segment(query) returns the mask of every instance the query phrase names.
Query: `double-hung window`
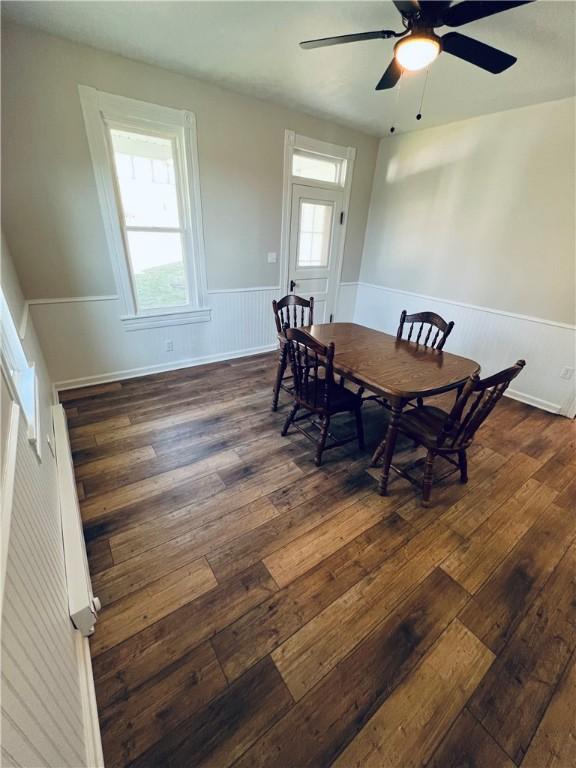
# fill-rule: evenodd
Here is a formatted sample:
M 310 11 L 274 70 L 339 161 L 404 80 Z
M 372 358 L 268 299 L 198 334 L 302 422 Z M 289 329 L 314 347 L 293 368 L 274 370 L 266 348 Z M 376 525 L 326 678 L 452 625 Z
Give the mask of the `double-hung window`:
M 80 94 L 106 232 L 122 306 L 122 318 L 128 330 L 203 321 L 211 318 L 206 299 L 206 286 L 198 173 L 195 121 L 192 113 L 133 100 L 80 86 Z

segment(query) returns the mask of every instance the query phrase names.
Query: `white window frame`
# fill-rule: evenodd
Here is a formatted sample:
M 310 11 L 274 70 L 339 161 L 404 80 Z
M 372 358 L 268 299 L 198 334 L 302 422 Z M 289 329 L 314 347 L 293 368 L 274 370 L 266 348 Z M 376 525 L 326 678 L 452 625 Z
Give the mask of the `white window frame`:
M 2 290 L 0 288 L 1 348 L 1 367 L 11 396 L 23 415 L 27 425 L 27 435 L 36 452 L 38 459 L 41 459 L 39 391 L 38 380 L 35 363 L 29 363 L 8 304 Z
M 135 330 L 209 321 L 212 317 L 208 302 L 198 163 L 196 121 L 194 113 L 106 93 L 91 87 L 80 85 L 79 92 L 106 235 L 121 305 L 121 319 L 126 330 Z M 138 309 L 125 237 L 125 225 L 117 192 L 116 175 L 109 136 L 109 128 L 123 129 L 159 135 L 173 140 L 176 176 L 181 182 L 178 186 L 183 232 L 182 243 L 189 298 L 189 303 L 183 306 L 142 310 Z
M 313 151 L 292 144 L 291 149 L 291 159 L 292 165 L 290 169 L 290 173 L 294 183 L 305 184 L 317 186 L 324 186 L 328 188 L 344 188 L 347 171 L 348 161 L 347 157 L 337 156 L 332 155 L 325 152 Z M 306 176 L 301 176 L 293 173 L 293 161 L 295 153 L 312 158 L 318 158 L 326 160 L 338 161 L 338 178 L 336 182 L 328 181 Z M 311 140 L 302 137 L 297 137 L 301 140 L 305 140 L 308 144 Z M 313 145 L 317 146 L 316 141 Z
M 343 206 L 342 213 L 344 218 L 338 250 L 336 254 L 336 292 L 333 309 L 336 314 L 338 304 L 337 300 L 341 281 L 353 175 L 356 152 L 356 148 L 349 146 L 343 146 L 304 136 L 286 128 L 284 145 L 283 201 L 282 212 L 280 266 L 280 291 L 288 290 L 292 188 L 294 184 L 318 188 L 343 189 Z M 295 150 L 300 150 L 308 154 L 314 154 L 342 160 L 340 178 L 338 183 L 324 181 L 293 175 L 293 155 Z

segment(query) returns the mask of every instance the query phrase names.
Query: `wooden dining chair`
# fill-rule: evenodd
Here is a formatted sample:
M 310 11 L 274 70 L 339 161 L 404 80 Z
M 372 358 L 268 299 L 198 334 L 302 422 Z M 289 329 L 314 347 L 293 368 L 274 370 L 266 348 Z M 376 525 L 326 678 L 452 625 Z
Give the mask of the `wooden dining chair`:
M 323 450 L 343 445 L 357 438 L 360 450 L 364 449 L 364 435 L 361 409 L 363 387 L 354 392 L 346 388 L 342 382 L 337 383 L 334 378 L 333 362 L 335 351 L 333 343 L 326 347 L 317 341 L 306 331 L 287 327 L 285 331 L 286 335 L 286 346 L 292 370 L 294 402 L 281 433 L 284 437 L 292 424 L 316 444 L 315 465 L 321 466 Z M 356 433 L 341 440 L 330 433 L 330 424 L 333 416 L 347 411 L 355 415 Z M 312 419 L 313 426 L 319 426 L 320 434 L 317 442 L 313 435 L 298 423 L 303 419 Z M 314 417 L 320 417 L 319 425 L 313 421 Z M 298 418 L 298 413 L 301 409 L 306 412 Z M 332 441 L 327 446 L 328 436 Z
M 440 316 L 433 312 L 422 312 L 409 315 L 403 310 L 400 317 L 400 321 L 397 333 L 397 339 L 410 341 L 427 348 L 432 348 L 441 351 L 454 326 L 454 321 L 447 322 Z M 417 407 L 424 405 L 422 399 L 417 398 Z
M 290 294 L 272 303 L 276 327 L 279 335 L 279 357 L 277 371 L 273 391 L 272 410 L 277 411 L 280 388 L 292 393 L 292 387 L 284 383 L 290 377 L 285 375 L 288 365 L 286 344 L 284 334 L 284 326 L 295 328 L 313 325 L 314 301 L 313 297 L 306 299 Z
M 450 412 L 431 406 L 423 406 L 405 411 L 400 418 L 398 430 L 417 443 L 427 449 L 424 474 L 422 482 L 422 506 L 428 506 L 433 482 L 433 470 L 435 458 L 440 455 L 455 467 L 439 479 L 443 479 L 459 469 L 461 482 L 466 483 L 468 479 L 467 466 L 467 450 L 470 446 L 478 429 L 488 416 L 502 396 L 511 382 L 522 370 L 525 365 L 525 360 L 519 360 L 515 365 L 483 380 L 476 374 L 468 379 Z M 418 481 L 407 471 L 410 467 L 402 469 L 391 464 L 390 468 L 413 483 L 419 485 Z M 372 467 L 385 454 L 386 438 L 372 457 Z M 379 486 L 380 493 L 385 496 L 387 489 L 384 471 Z
M 412 341 L 422 346 L 442 350 L 446 341 L 454 326 L 454 321 L 447 322 L 440 316 L 433 312 L 422 312 L 409 315 L 403 310 L 400 317 L 400 321 L 397 333 L 397 339 L 400 340 L 404 338 L 408 341 Z
M 427 348 L 432 348 L 441 351 L 454 326 L 454 321 L 447 322 L 440 316 L 432 312 L 424 312 L 408 315 L 406 310 L 402 310 L 396 336 L 398 341 L 404 340 L 413 342 Z M 387 402 L 385 398 L 379 395 L 368 395 L 363 399 L 377 402 L 387 408 Z M 418 397 L 417 404 L 420 408 L 423 404 L 422 399 Z

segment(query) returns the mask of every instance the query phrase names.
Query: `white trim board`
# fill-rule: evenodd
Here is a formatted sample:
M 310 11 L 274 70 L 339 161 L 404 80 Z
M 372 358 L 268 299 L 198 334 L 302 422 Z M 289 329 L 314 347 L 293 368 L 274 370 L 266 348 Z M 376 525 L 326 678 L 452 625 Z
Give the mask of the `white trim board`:
M 115 293 L 110 295 L 94 295 L 70 297 L 46 298 L 31 299 L 26 302 L 27 306 L 34 305 L 55 304 L 102 301 L 119 300 L 119 296 Z
M 208 363 L 219 362 L 270 352 L 277 349 L 277 344 L 273 344 L 257 347 L 177 361 L 170 363 L 111 372 L 106 374 L 83 377 L 66 381 L 54 382 L 55 391 L 61 391 L 95 385 L 109 383 L 151 374 L 176 370 L 203 365 Z
M 561 406 L 519 391 L 510 388 L 505 391 L 505 396 L 518 401 L 549 412 L 555 414 L 566 415 L 568 414 L 561 414 Z
M 89 643 L 88 639 L 76 631 L 75 636 L 76 650 L 78 662 L 79 680 L 80 693 L 82 706 L 82 719 L 84 727 L 84 740 L 86 755 L 86 765 L 90 768 L 104 768 L 104 762 L 94 682 Z
M 208 295 L 215 295 L 235 293 L 255 292 L 264 291 L 280 291 L 280 286 L 257 286 L 253 287 L 238 288 L 218 289 L 214 289 L 208 290 Z
M 93 595 L 81 517 L 76 488 L 66 417 L 62 405 L 52 405 L 53 430 L 55 443 L 60 513 L 68 599 L 69 614 L 73 624 L 85 636 L 92 635 L 99 603 Z

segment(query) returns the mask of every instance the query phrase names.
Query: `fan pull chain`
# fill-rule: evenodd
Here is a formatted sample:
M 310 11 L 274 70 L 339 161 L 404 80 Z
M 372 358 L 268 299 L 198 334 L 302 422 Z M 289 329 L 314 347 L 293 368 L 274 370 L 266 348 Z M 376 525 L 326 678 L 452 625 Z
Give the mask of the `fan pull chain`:
M 422 111 L 425 94 L 430 70 L 429 65 L 426 70 L 426 74 L 423 88 L 421 97 L 419 110 L 416 116 L 416 120 L 421 120 L 422 116 Z
M 396 90 L 396 100 L 394 108 L 394 116 L 398 116 L 400 94 L 402 82 L 402 76 L 400 76 Z M 390 128 L 390 133 L 394 135 L 395 129 L 396 131 L 394 124 Z

